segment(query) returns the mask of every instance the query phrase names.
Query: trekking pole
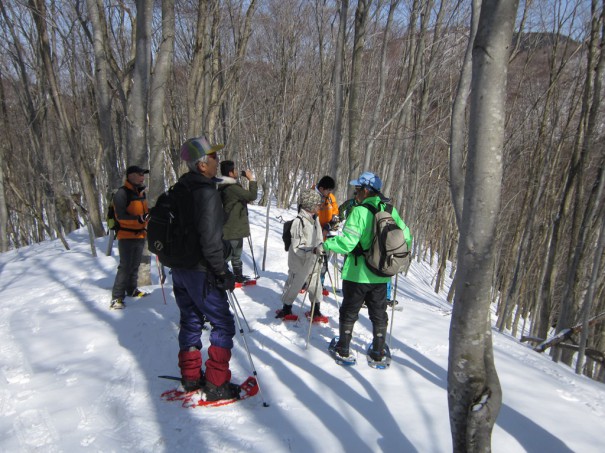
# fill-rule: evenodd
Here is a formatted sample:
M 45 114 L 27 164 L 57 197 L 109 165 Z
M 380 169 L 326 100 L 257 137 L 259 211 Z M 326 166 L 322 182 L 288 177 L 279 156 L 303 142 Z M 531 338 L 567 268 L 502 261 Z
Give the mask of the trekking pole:
M 255 279 L 258 279 L 260 276 L 258 272 L 258 271 L 254 255 L 252 242 L 251 237 L 251 235 L 248 236 L 248 241 L 250 249 L 253 262 L 253 267 L 255 275 Z
M 300 303 L 299 311 L 302 311 L 304 306 L 304 303 L 306 299 L 308 292 L 308 287 L 309 285 L 307 281 L 305 281 L 304 287 L 306 287 L 301 304 Z M 297 317 L 296 322 L 296 323 L 297 328 L 300 322 L 300 317 Z
M 231 294 L 236 304 L 247 327 L 249 332 L 252 333 L 252 330 L 249 325 L 246 319 L 246 318 L 237 298 L 234 293 L 231 292 Z
M 311 328 L 313 323 L 313 319 L 315 308 L 316 303 L 315 301 L 311 301 L 311 307 L 309 321 L 309 325 L 307 337 L 306 341 L 305 350 L 309 347 L 308 346 L 310 340 Z M 312 270 L 311 276 L 312 276 L 318 263 L 321 263 L 321 259 L 322 255 L 318 255 L 317 259 L 314 266 Z M 317 298 L 317 293 L 316 296 Z
M 159 259 L 157 255 L 156 256 L 156 262 L 158 269 L 159 276 L 163 297 L 165 306 L 167 304 L 166 299 L 164 288 L 164 285 L 165 275 L 162 271 L 160 265 Z
M 311 272 L 309 276 L 309 279 L 305 281 L 303 288 L 305 288 L 306 287 L 303 299 L 300 305 L 299 310 L 302 310 L 305 302 L 307 293 L 308 293 L 308 289 L 310 282 L 310 276 L 313 275 L 316 266 L 319 259 L 319 255 L 317 255 L 317 257 L 311 270 Z
M 233 310 L 235 315 L 234 317 L 240 334 L 243 340 L 244 344 L 252 370 L 253 376 L 255 377 L 261 399 L 263 402 L 263 407 L 269 407 L 269 404 L 265 401 L 260 384 L 260 382 L 258 378 L 258 374 L 254 365 L 248 344 L 247 339 L 242 328 L 238 313 L 235 307 L 233 291 L 227 291 L 228 297 L 229 302 Z
M 311 306 L 310 316 L 309 321 L 309 325 L 307 337 L 306 341 L 305 350 L 309 347 L 308 346 L 310 339 L 311 329 L 313 321 L 313 317 L 315 308 L 315 301 L 312 301 Z
M 327 272 L 330 282 L 331 286 L 332 285 L 334 297 L 337 305 L 337 307 L 340 311 L 340 305 L 338 301 L 337 295 L 336 288 L 332 279 L 332 277 L 328 268 Z M 335 272 L 336 274 L 336 271 Z
M 400 274 L 396 274 L 395 277 L 395 283 L 393 289 L 392 297 L 391 316 L 389 333 L 389 337 L 388 344 L 390 350 L 391 343 L 393 324 L 394 318 L 395 304 L 397 295 L 397 291 L 398 275 Z
M 335 254 L 334 257 L 332 264 L 333 264 L 334 272 L 334 280 L 336 285 L 338 286 L 340 278 L 339 277 L 340 272 L 339 271 L 338 259 L 338 255 Z

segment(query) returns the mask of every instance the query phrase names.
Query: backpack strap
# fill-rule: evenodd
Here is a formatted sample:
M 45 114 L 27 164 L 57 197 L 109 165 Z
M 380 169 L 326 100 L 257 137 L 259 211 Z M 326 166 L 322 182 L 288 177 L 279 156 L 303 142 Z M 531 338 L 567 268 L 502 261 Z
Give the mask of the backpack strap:
M 363 249 L 359 241 L 353 250 L 352 250 L 351 254 L 354 255 L 356 260 L 357 260 L 357 257 L 363 255 L 365 251 Z M 357 207 L 364 207 L 369 210 L 372 214 L 374 217 L 379 210 L 379 209 L 369 204 L 363 203 L 356 206 Z M 392 210 L 392 205 L 391 207 L 391 212 Z M 357 262 L 355 263 L 357 266 Z

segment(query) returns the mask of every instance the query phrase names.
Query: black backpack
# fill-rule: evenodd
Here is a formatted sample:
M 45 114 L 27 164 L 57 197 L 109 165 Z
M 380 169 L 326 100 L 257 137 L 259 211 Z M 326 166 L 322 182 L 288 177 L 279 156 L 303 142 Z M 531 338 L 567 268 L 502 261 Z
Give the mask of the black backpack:
M 303 230 L 304 228 L 304 223 L 301 218 L 302 217 L 298 216 L 291 220 L 285 222 L 283 227 L 282 238 L 282 239 L 284 243 L 285 251 L 288 251 L 291 245 L 291 229 L 293 221 L 297 218 L 300 219 Z
M 155 205 L 150 211 L 150 217 L 147 229 L 148 250 L 158 256 L 160 262 L 165 266 L 171 268 L 189 268 L 194 266 L 200 261 L 202 256 L 199 241 L 199 235 L 195 227 L 193 217 L 193 197 L 192 192 L 183 182 L 178 182 L 159 197 Z

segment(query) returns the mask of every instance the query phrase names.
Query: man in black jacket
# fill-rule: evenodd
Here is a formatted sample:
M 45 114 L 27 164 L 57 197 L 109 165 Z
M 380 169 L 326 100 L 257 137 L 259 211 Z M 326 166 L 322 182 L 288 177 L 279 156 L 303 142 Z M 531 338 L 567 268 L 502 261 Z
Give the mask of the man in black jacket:
M 182 383 L 187 392 L 203 388 L 207 401 L 213 401 L 238 397 L 240 387 L 230 383 L 231 375 L 229 364 L 235 331 L 234 319 L 229 309 L 229 303 L 226 291 L 233 290 L 235 283 L 234 275 L 226 267 L 222 238 L 223 232 L 223 207 L 216 185 L 220 180 L 216 178 L 219 161 L 217 153 L 224 145 L 211 145 L 204 136 L 186 140 L 181 149 L 181 156 L 190 170 L 179 179 L 192 193 L 193 201 L 192 209 L 195 228 L 197 229 L 202 256 L 198 264 L 191 268 L 172 268 L 174 294 L 180 311 L 179 354 L 179 365 L 181 369 Z M 210 343 L 206 364 L 205 377 L 202 371 L 201 336 L 203 326 L 206 320 L 211 323 Z

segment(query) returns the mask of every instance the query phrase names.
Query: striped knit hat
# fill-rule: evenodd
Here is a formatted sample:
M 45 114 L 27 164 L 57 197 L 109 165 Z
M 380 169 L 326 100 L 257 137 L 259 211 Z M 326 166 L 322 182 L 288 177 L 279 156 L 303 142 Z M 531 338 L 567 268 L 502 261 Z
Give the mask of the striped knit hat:
M 205 136 L 188 139 L 182 146 L 180 152 L 181 159 L 187 162 L 194 162 L 199 160 L 205 155 L 213 154 L 224 148 L 224 144 L 219 144 L 211 145 Z

